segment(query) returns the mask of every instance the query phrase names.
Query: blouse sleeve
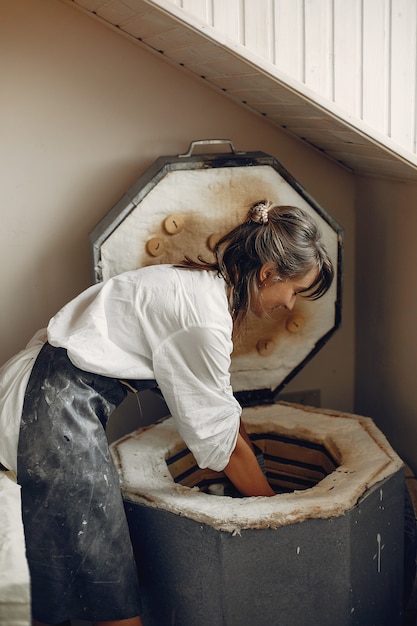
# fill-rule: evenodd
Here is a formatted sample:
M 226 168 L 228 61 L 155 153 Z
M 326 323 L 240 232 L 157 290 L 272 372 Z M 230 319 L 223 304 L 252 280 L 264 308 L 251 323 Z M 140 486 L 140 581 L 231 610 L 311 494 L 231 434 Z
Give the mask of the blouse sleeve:
M 161 391 L 181 436 L 195 457 L 200 468 L 208 467 L 216 471 L 221 471 L 226 466 L 235 447 L 239 430 L 241 407 L 233 395 L 229 374 L 231 342 L 220 328 L 192 327 L 179 331 L 164 341 L 154 353 L 154 373 Z

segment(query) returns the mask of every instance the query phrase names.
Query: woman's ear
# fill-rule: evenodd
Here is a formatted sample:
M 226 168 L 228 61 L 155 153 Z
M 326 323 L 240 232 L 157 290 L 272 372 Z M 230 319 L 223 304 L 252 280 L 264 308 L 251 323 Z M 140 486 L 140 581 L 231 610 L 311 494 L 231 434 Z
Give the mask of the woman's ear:
M 259 274 L 259 284 L 263 284 L 267 279 L 276 274 L 275 266 L 272 262 L 268 262 L 264 264 L 260 267 Z

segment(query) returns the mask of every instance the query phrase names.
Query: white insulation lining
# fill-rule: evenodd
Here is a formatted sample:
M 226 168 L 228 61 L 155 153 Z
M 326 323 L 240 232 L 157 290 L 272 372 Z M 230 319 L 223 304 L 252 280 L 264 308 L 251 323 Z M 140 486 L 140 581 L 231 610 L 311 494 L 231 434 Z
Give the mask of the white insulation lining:
M 249 433 L 274 433 L 320 444 L 326 448 L 338 462 L 339 466 L 312 488 L 268 497 L 249 497 L 237 498 L 207 494 L 195 487 L 191 488 L 175 483 L 165 461 L 185 448 L 171 417 L 152 426 L 137 430 L 112 444 L 111 449 L 119 471 L 124 499 L 171 512 L 211 526 L 217 529 L 234 533 L 244 529 L 276 528 L 314 518 L 331 518 L 340 516 L 355 506 L 371 487 L 399 470 L 403 463 L 371 418 L 285 403 L 243 409 L 242 418 Z
M 251 204 L 266 197 L 277 204 L 298 206 L 310 214 L 320 227 L 323 241 L 336 267 L 338 255 L 338 235 L 333 229 L 291 185 L 271 166 L 259 165 L 248 167 L 227 167 L 191 170 L 176 170 L 168 172 L 140 201 L 101 245 L 101 271 L 104 280 L 121 272 L 157 263 L 178 263 L 187 255 L 193 258 L 202 257 L 211 261 L 213 252 L 206 245 L 211 236 L 226 232 L 244 220 Z M 299 333 L 287 332 L 285 315 L 279 310 L 276 319 L 261 320 L 254 318 L 248 323 L 251 329 L 242 343 L 244 349 L 236 349 L 232 356 L 231 381 L 234 390 L 275 389 L 314 349 L 318 341 L 334 328 L 337 296 L 337 277 L 328 292 L 315 302 L 299 298 L 292 313 L 303 317 L 303 328 Z M 171 214 L 183 220 L 184 226 L 177 234 L 168 234 L 164 228 L 164 220 Z M 147 244 L 151 238 L 157 238 L 164 252 L 153 258 L 147 251 Z M 256 347 L 258 340 L 272 340 L 275 348 L 266 354 L 258 354 Z

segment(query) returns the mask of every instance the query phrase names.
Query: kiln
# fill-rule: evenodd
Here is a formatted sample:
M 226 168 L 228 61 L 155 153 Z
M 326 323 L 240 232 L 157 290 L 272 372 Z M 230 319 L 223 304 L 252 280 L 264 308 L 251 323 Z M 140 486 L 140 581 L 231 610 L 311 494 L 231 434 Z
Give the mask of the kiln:
M 292 313 L 280 309 L 275 319 L 253 320 L 232 358 L 231 376 L 234 392 L 244 408 L 242 417 L 252 438 L 264 454 L 266 474 L 277 495 L 271 498 L 239 498 L 223 475 L 199 469 L 177 432 L 171 418 L 137 431 L 111 445 L 119 471 L 124 499 L 144 592 L 144 626 L 314 626 L 357 625 L 394 626 L 401 623 L 402 592 L 404 477 L 402 462 L 370 419 L 275 402 L 278 393 L 329 339 L 341 321 L 342 229 L 274 158 L 261 152 L 236 152 L 230 141 L 214 140 L 193 143 L 185 155 L 159 158 L 95 228 L 91 235 L 96 282 L 146 264 L 180 262 L 184 255 L 209 257 L 219 236 L 244 219 L 249 205 L 265 197 L 279 204 L 297 205 L 309 212 L 320 226 L 325 244 L 337 271 L 331 290 L 317 302 L 299 299 Z M 219 143 L 228 145 L 227 152 L 211 152 Z M 201 144 L 207 153 L 196 154 Z M 226 496 L 211 495 L 222 491 Z

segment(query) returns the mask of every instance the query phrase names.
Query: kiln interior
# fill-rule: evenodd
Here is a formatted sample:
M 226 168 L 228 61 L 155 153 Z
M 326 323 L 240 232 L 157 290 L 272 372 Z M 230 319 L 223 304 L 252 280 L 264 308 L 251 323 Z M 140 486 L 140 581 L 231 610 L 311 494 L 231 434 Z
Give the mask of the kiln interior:
M 281 435 L 273 432 L 250 435 L 251 439 L 262 455 L 264 469 L 269 482 L 277 494 L 308 489 L 319 483 L 322 479 L 330 474 L 338 467 L 339 463 L 335 457 L 324 445 L 306 440 Z M 203 492 L 214 493 L 236 497 L 240 496 L 224 473 L 212 471 L 208 468 L 203 469 L 199 468 L 193 455 L 188 448 L 185 447 L 180 451 L 165 460 L 175 482 L 190 488 L 197 487 Z M 212 490 L 213 485 L 222 485 L 223 491 Z

